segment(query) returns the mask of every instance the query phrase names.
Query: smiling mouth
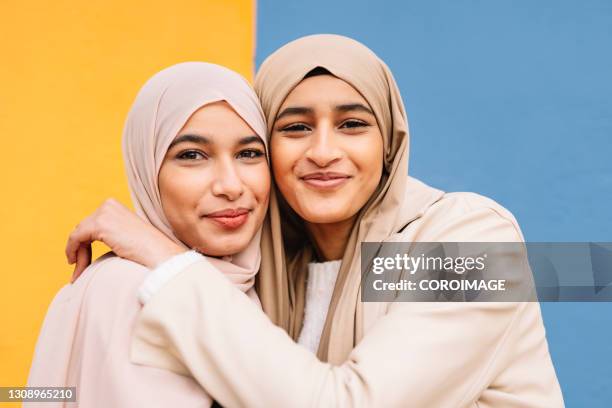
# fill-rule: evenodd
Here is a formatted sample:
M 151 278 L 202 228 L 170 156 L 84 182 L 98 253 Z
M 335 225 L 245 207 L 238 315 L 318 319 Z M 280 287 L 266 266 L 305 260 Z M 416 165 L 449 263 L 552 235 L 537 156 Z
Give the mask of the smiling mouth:
M 226 209 L 209 213 L 203 216 L 203 218 L 207 218 L 214 222 L 220 226 L 226 229 L 236 229 L 240 227 L 246 223 L 250 214 L 250 210 L 243 208 L 238 208 L 236 209 Z
M 299 178 L 308 186 L 320 190 L 334 189 L 343 185 L 350 180 L 352 176 L 345 174 L 341 173 L 329 172 L 319 172 L 308 174 Z

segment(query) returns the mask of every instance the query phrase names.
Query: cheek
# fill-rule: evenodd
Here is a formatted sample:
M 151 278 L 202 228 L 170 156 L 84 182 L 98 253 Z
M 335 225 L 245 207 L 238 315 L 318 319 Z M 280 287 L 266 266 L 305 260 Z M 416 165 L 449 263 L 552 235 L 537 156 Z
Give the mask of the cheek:
M 270 149 L 271 151 L 271 159 L 272 167 L 275 172 L 281 170 L 290 166 L 289 159 L 287 155 L 291 153 L 291 149 L 289 149 L 289 144 L 285 141 L 279 136 L 273 136 L 271 139 Z
M 365 149 L 361 152 L 363 170 L 369 178 L 374 184 L 374 189 L 378 183 L 379 183 L 383 168 L 383 163 L 384 159 L 382 137 L 378 134 L 371 142 L 369 148 Z
M 266 204 L 268 200 L 270 189 L 270 170 L 266 162 L 264 162 L 254 165 L 248 165 L 243 167 L 241 177 L 243 183 L 253 194 L 259 204 Z
M 279 136 L 273 136 L 271 139 L 271 157 L 272 167 L 276 183 L 281 191 L 285 191 L 293 187 L 288 183 L 292 180 L 292 169 L 302 156 L 303 147 L 301 145 L 298 140 L 294 140 L 283 138 Z
M 161 199 L 164 212 L 169 220 L 177 218 L 186 218 L 190 213 L 184 210 L 195 208 L 199 201 L 206 191 L 206 176 L 205 171 L 194 169 L 179 168 L 172 166 L 162 166 L 158 177 L 158 181 Z
M 378 132 L 353 138 L 349 138 L 343 139 L 341 148 L 343 149 L 346 155 L 352 163 L 363 175 L 378 174 L 382 171 L 383 163 L 383 145 L 382 138 Z
M 381 134 L 375 133 L 363 139 L 358 143 L 352 143 L 346 147 L 347 154 L 350 158 L 353 164 L 357 167 L 360 177 L 361 182 L 358 186 L 361 200 L 364 203 L 376 189 L 380 181 L 383 169 L 383 144 Z

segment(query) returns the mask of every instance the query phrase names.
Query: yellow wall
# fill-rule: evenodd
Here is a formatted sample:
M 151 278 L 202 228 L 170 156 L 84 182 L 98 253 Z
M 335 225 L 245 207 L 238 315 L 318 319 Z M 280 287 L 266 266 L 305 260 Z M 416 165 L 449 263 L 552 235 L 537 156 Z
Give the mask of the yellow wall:
M 0 235 L 3 264 L 0 270 L 0 386 L 21 386 L 25 384 L 35 341 L 47 307 L 57 290 L 69 280 L 72 268 L 66 264 L 63 251 L 67 236 L 79 220 L 91 212 L 107 197 L 115 197 L 127 204 L 129 200 L 120 151 L 120 140 L 123 121 L 136 92 L 148 77 L 164 67 L 182 61 L 203 60 L 226 65 L 251 79 L 254 59 L 254 5 L 252 0 L 175 0 L 171 2 L 78 0 L 39 1 L 5 0 L 0 8 L 0 169 L 1 178 Z M 107 251 L 102 245 L 95 247 L 94 256 Z

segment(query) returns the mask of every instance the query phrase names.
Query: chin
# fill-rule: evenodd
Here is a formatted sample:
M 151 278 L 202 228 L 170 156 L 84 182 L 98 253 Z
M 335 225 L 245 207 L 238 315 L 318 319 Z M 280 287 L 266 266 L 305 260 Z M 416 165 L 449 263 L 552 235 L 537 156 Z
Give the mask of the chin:
M 234 242 L 234 245 L 223 245 L 217 242 L 217 243 L 210 245 L 203 244 L 198 247 L 198 251 L 205 255 L 217 257 L 232 256 L 240 252 L 245 249 L 248 244 L 248 241 L 245 245 L 240 244 L 236 245 Z
M 229 256 L 234 255 L 244 250 L 250 242 L 246 234 L 241 233 L 240 236 L 229 234 L 226 236 L 216 236 L 212 242 L 207 239 L 200 240 L 194 245 L 190 247 L 196 249 L 203 254 L 216 257 Z M 250 237 L 255 234 L 251 234 Z
M 313 210 L 308 210 L 302 215 L 301 213 L 300 215 L 304 220 L 310 223 L 317 224 L 330 224 L 340 222 L 345 220 L 351 217 L 351 215 L 344 211 L 330 211 L 326 209 L 311 209 Z

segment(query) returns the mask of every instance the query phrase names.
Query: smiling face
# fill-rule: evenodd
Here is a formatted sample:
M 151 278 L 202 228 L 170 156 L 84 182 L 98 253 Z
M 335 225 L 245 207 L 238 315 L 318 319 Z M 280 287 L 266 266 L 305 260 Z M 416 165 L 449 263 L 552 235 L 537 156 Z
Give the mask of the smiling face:
M 271 139 L 271 157 L 274 177 L 280 191 L 293 210 L 309 224 L 331 224 L 354 219 L 376 189 L 382 174 L 383 152 L 383 139 L 372 110 L 363 96 L 347 83 L 331 75 L 319 75 L 306 78 L 295 87 L 282 104 L 274 124 Z
M 208 255 L 215 256 L 233 255 L 245 249 L 262 224 L 267 209 L 270 184 L 270 175 L 263 142 L 240 116 L 225 101 L 206 105 L 195 112 L 180 130 L 166 153 L 158 176 L 159 188 L 164 212 L 176 237 L 188 246 Z

